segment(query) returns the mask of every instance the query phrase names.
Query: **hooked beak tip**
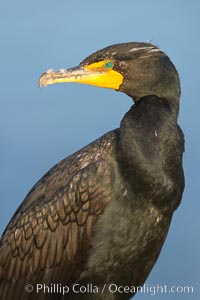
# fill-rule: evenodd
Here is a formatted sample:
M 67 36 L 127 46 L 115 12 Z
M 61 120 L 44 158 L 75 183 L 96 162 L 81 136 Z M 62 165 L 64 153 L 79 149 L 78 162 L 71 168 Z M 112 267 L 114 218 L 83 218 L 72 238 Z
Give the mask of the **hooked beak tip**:
M 38 83 L 40 88 L 41 88 L 50 84 L 53 83 L 54 75 L 53 77 L 54 71 L 51 69 L 47 71 L 42 74 L 39 79 Z

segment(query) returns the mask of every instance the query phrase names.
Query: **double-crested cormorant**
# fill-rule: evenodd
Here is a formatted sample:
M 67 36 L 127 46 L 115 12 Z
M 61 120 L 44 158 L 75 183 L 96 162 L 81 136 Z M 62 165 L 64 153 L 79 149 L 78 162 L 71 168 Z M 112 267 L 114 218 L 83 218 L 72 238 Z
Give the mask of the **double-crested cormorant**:
M 176 123 L 179 109 L 180 85 L 178 74 L 173 64 L 165 53 L 152 44 L 131 42 L 109 46 L 91 55 L 80 63 L 78 67 L 66 70 L 55 71 L 49 70 L 40 77 L 40 86 L 62 82 L 76 82 L 109 88 L 126 93 L 135 103 L 124 116 L 118 129 L 109 132 L 81 150 L 61 161 L 42 177 L 31 190 L 15 213 L 3 234 L 0 247 L 0 299 L 60 299 L 62 292 L 62 284 L 66 287 L 65 299 L 129 299 L 134 293 L 134 289 L 143 284 L 157 259 L 168 232 L 173 213 L 180 203 L 184 187 L 184 176 L 182 166 L 182 157 L 184 149 L 184 139 L 181 129 Z M 114 284 L 121 289 L 116 291 Z

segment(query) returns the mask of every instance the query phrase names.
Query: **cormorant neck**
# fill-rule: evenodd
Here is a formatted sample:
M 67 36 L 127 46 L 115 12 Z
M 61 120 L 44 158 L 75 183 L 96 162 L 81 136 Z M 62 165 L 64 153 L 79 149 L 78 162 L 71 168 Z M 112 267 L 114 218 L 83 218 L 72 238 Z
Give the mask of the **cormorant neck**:
M 131 97 L 132 99 L 135 104 L 135 108 L 139 105 L 140 105 L 144 104 L 144 108 L 146 111 L 148 105 L 157 107 L 159 112 L 159 107 L 165 105 L 163 106 L 167 108 L 170 110 L 170 114 L 172 119 L 177 120 L 179 112 L 179 98 L 178 96 L 170 97 L 171 98 L 165 97 L 159 97 L 155 95 L 149 95 L 139 98 Z
M 151 189 L 152 182 L 156 182 L 161 185 L 167 180 L 170 182 L 170 179 L 168 179 L 164 169 L 168 167 L 167 164 L 173 160 L 177 136 L 173 132 L 177 127 L 177 110 L 174 109 L 166 99 L 162 99 L 155 96 L 147 96 L 149 97 L 144 97 L 135 103 L 125 115 L 121 122 L 120 126 L 119 149 L 119 164 L 123 170 L 123 173 L 126 174 L 127 178 L 135 189 L 142 189 L 142 182 Z M 169 152 L 169 148 L 173 148 L 173 151 Z M 135 182 L 137 178 L 140 182 Z

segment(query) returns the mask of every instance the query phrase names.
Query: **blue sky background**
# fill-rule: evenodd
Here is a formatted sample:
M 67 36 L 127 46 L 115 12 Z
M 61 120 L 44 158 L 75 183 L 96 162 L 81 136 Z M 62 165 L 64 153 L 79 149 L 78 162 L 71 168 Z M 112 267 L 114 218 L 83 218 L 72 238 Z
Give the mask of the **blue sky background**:
M 134 299 L 199 299 L 200 295 L 200 217 L 199 184 L 200 120 L 199 115 L 200 103 L 199 95 L 200 77 L 199 73 L 200 35 L 200 0 L 187 1 L 175 0 L 161 1 L 157 0 L 97 1 L 66 0 L 52 1 L 27 1 L 23 0 L 13 1 L 8 0 L 1 3 L 0 14 L 0 136 L 1 143 L 0 152 L 0 197 L 1 201 L 0 220 L 0 234 L 16 209 L 34 183 L 54 164 L 106 132 L 119 126 L 120 120 L 132 104 L 131 99 L 124 95 L 111 90 L 82 85 L 68 84 L 56 85 L 40 90 L 37 81 L 42 72 L 50 68 L 61 68 L 77 66 L 80 61 L 91 53 L 113 43 L 132 41 L 150 41 L 163 49 L 169 55 L 179 71 L 182 84 L 182 95 L 179 122 L 185 133 L 186 141 L 186 152 L 184 156 L 184 163 L 186 179 L 186 187 L 182 203 L 175 214 L 167 240 L 157 263 L 147 281 L 148 284 L 190 285 L 194 286 L 194 294 L 160 294 L 153 296 L 149 294 L 138 294 Z

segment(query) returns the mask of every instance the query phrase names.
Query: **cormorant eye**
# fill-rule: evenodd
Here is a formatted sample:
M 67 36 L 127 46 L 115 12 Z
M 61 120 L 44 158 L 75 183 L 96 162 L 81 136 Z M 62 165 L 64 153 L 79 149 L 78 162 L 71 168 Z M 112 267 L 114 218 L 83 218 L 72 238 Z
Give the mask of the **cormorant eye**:
M 112 68 L 114 64 L 112 63 L 114 62 L 109 61 L 105 63 L 104 67 L 108 69 Z

